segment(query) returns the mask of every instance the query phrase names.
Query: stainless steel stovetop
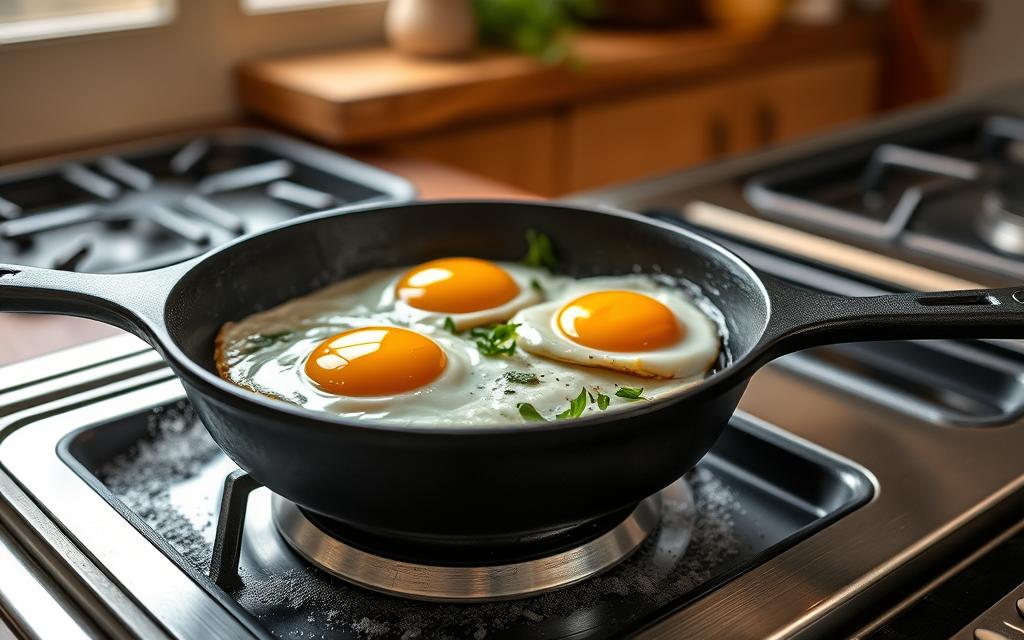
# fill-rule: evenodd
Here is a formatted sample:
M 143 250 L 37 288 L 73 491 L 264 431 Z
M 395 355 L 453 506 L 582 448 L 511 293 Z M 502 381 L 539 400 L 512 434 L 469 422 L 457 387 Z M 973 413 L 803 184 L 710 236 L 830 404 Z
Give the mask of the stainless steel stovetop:
M 831 347 L 787 357 L 756 374 L 726 435 L 700 467 L 665 492 L 660 527 L 633 557 L 605 574 L 553 593 L 508 602 L 466 605 L 417 603 L 352 587 L 315 568 L 288 547 L 270 522 L 271 495 L 263 488 L 249 494 L 241 528 L 238 563 L 225 562 L 222 499 L 225 478 L 234 470 L 191 418 L 177 382 L 152 351 L 127 336 L 0 369 L 0 607 L 19 630 L 42 637 L 435 637 L 830 637 L 860 635 L 880 638 L 973 636 L 974 618 L 1024 578 L 1006 570 L 986 572 L 990 602 L 958 597 L 955 584 L 1019 543 L 1024 503 L 1024 356 L 1016 342 L 893 343 Z M 1024 112 L 1024 93 L 1007 93 L 969 104 L 946 105 L 794 147 L 576 199 L 643 210 L 715 234 L 760 268 L 808 286 L 857 295 L 914 286 L 953 286 L 1011 281 L 1007 271 L 949 261 L 887 237 L 816 226 L 780 211 L 760 211 L 742 197 L 756 176 L 839 147 L 849 147 L 969 110 L 1006 116 Z M 1013 639 L 1019 625 L 997 605 L 983 625 Z M 922 617 L 921 609 L 943 595 L 956 603 Z

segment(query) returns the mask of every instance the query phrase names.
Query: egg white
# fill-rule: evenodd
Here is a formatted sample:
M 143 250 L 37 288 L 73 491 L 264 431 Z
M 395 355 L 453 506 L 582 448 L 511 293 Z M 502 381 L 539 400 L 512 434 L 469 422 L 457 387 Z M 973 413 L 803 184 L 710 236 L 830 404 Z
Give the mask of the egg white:
M 520 289 L 514 298 L 496 307 L 466 313 L 449 313 L 419 309 L 398 298 L 396 294 L 397 285 L 407 271 L 400 272 L 382 293 L 379 303 L 380 308 L 393 308 L 393 318 L 410 323 L 427 323 L 442 327 L 446 318 L 450 318 L 458 331 L 507 321 L 519 310 L 542 301 L 543 296 L 534 283 L 542 288 L 545 281 L 551 287 L 556 279 L 543 270 L 512 263 L 496 262 L 495 264 L 505 270 Z
M 718 327 L 678 290 L 661 287 L 647 276 L 631 275 L 618 277 L 598 277 L 579 280 L 563 288 L 560 294 L 551 301 L 521 310 L 511 321 L 519 325 L 517 339 L 518 346 L 530 353 L 543 357 L 585 366 L 606 368 L 648 378 L 666 378 L 684 380 L 702 377 L 718 357 L 720 345 Z M 582 295 L 602 290 L 625 290 L 644 294 L 662 303 L 671 311 L 684 332 L 683 338 L 674 344 L 654 350 L 638 352 L 617 352 L 605 351 L 577 343 L 565 335 L 558 326 L 558 314 L 564 306 Z
M 320 410 L 354 420 L 383 421 L 393 424 L 452 426 L 521 422 L 518 403 L 531 403 L 546 419 L 553 419 L 582 391 L 610 396 L 609 412 L 624 409 L 644 400 L 633 401 L 613 395 L 619 387 L 643 387 L 643 397 L 653 400 L 696 383 L 701 375 L 690 380 L 641 378 L 628 373 L 541 357 L 520 347 L 512 356 L 487 357 L 480 354 L 469 332 L 450 333 L 443 328 L 443 315 L 411 317 L 397 310 L 394 298 L 386 295 L 408 269 L 388 269 L 357 276 L 224 326 L 217 338 L 216 363 L 222 377 L 244 388 L 314 410 Z M 314 348 L 328 338 L 345 330 L 377 325 L 406 327 L 424 334 L 441 346 L 448 358 L 444 372 L 430 384 L 403 394 L 369 397 L 348 397 L 323 392 L 305 373 L 305 361 Z M 502 265 L 515 278 L 525 277 L 530 292 L 529 279 L 536 279 L 549 299 L 564 301 L 599 288 L 629 288 L 640 291 L 658 291 L 658 286 L 646 276 L 628 276 L 634 284 L 628 286 L 619 279 L 595 278 L 578 280 L 516 265 Z M 536 384 L 521 384 L 505 377 L 508 372 L 536 375 Z M 588 403 L 583 415 L 601 413 L 595 403 Z M 277 336 L 267 344 L 260 336 Z

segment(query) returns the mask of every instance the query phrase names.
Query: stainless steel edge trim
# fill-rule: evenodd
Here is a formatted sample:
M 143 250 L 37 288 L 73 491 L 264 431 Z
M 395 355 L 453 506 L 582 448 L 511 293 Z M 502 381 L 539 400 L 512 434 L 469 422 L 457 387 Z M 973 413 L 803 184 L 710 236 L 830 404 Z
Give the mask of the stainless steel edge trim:
M 58 600 L 57 590 L 42 572 L 25 553 L 9 533 L 0 528 L 0 576 L 4 576 L 0 584 L 0 616 L 11 624 L 19 635 L 28 638 L 59 638 L 69 640 L 98 637 L 97 632 L 81 613 Z
M 0 367 L 0 399 L 4 398 L 6 394 L 32 386 L 44 381 L 62 377 L 70 373 L 92 369 L 99 365 L 150 350 L 149 346 L 138 338 L 128 334 L 103 339 L 6 365 Z
M 70 431 L 69 427 L 105 422 L 146 407 L 174 402 L 184 397 L 181 385 L 166 369 L 168 378 L 53 415 L 25 421 L 33 428 L 16 428 L 0 442 L 0 464 L 15 476 L 36 503 L 46 505 L 48 520 L 31 524 L 43 528 L 42 537 L 48 541 L 55 539 L 54 532 L 44 529 L 57 525 L 73 539 L 58 554 L 86 548 L 99 575 L 82 576 L 98 594 L 110 598 L 124 598 L 127 593 L 174 636 L 185 638 L 252 637 L 248 629 L 160 550 L 145 538 L 69 467 L 62 463 L 38 464 L 43 452 L 55 452 L 58 442 Z M 116 592 L 103 582 L 108 574 L 117 584 Z M 162 633 L 153 627 L 154 635 L 139 633 L 140 637 L 153 637 Z
M 71 372 L 64 376 L 46 379 L 33 385 L 6 392 L 0 391 L 0 416 L 8 415 L 18 412 L 36 410 L 47 403 L 117 383 L 153 371 L 164 371 L 164 377 L 169 377 L 169 370 L 155 351 L 147 350 L 98 365 L 90 369 Z
M 947 580 L 953 577 L 995 548 L 1010 538 L 1024 530 L 1024 520 L 1022 522 L 1001 533 L 988 542 L 971 553 L 934 579 L 928 582 L 901 600 L 898 605 L 894 607 L 884 615 L 872 621 L 851 635 L 852 638 L 861 638 L 870 634 L 896 617 Z
M 326 534 L 308 519 L 295 504 L 276 495 L 272 497 L 274 520 L 280 533 L 298 553 L 318 567 L 338 577 L 379 592 L 423 600 L 443 602 L 482 602 L 508 599 L 552 591 L 597 575 L 624 560 L 649 536 L 659 521 L 662 501 L 660 492 L 641 502 L 623 522 L 594 540 L 552 556 L 515 563 L 491 566 L 459 567 L 417 564 L 390 559 L 358 549 Z

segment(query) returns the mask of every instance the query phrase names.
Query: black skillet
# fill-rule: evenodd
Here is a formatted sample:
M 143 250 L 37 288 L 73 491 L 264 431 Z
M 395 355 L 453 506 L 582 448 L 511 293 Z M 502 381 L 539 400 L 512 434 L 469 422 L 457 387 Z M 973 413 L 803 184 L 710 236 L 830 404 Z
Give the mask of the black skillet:
M 179 376 L 198 415 L 227 454 L 267 487 L 300 505 L 373 535 L 423 541 L 523 539 L 627 509 L 692 468 L 710 449 L 736 407 L 750 376 L 763 364 L 787 352 L 822 344 L 866 340 L 1024 337 L 1024 288 L 855 298 L 837 297 L 800 289 L 754 271 L 729 251 L 688 231 L 628 213 L 591 210 L 557 204 L 469 201 L 418 203 L 321 214 L 234 242 L 199 258 L 166 269 L 122 275 L 77 274 L 0 264 L 0 310 L 68 314 L 101 320 L 135 333 L 154 346 Z M 250 393 L 216 376 L 212 343 L 220 326 L 346 277 L 380 267 L 408 265 L 443 256 L 468 255 L 511 261 L 523 256 L 526 229 L 539 229 L 553 238 L 564 272 L 575 276 L 632 273 L 635 265 L 684 277 L 697 284 L 725 317 L 732 362 L 696 387 L 661 401 L 635 403 L 630 409 L 561 422 L 442 427 L 416 427 L 349 421 Z

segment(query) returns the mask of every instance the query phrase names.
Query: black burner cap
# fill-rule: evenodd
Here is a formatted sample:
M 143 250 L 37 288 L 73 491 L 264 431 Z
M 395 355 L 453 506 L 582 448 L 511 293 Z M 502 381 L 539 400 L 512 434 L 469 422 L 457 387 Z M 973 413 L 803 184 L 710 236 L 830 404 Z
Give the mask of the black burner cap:
M 1019 216 L 1024 217 L 1024 172 L 1016 172 L 1010 175 L 1000 178 L 993 187 L 991 191 L 996 202 L 1006 212 Z

